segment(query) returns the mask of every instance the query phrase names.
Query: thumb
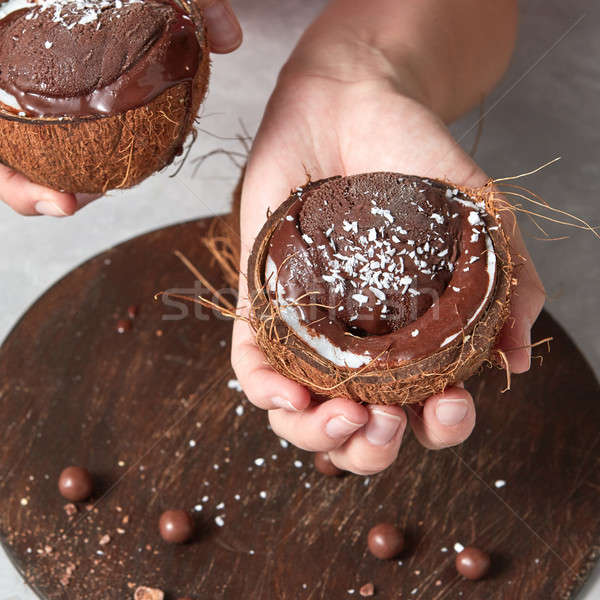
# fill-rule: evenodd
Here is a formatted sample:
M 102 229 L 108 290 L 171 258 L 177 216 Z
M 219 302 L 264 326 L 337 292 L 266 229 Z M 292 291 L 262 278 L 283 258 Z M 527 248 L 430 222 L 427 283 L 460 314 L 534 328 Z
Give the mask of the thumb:
M 61 217 L 72 215 L 78 209 L 75 197 L 71 194 L 59 192 L 31 182 L 23 175 L 3 165 L 0 165 L 0 199 L 20 214 L 29 216 L 38 215 Z
M 231 52 L 238 48 L 241 45 L 243 37 L 242 30 L 238 20 L 228 0 L 196 0 L 196 4 L 201 9 L 206 24 L 209 44 L 211 52 L 223 54 Z

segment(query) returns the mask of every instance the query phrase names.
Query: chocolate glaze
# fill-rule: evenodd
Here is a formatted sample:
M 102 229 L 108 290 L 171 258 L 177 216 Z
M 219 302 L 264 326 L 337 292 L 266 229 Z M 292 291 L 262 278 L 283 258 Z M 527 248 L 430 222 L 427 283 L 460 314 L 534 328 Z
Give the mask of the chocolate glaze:
M 113 3 L 110 8 L 101 8 L 95 21 L 83 24 L 68 19 L 81 18 L 81 14 L 66 12 L 64 22 L 55 22 L 51 8 L 41 12 L 40 8 L 23 9 L 10 14 L 0 21 L 0 88 L 14 97 L 22 110 L 6 107 L 10 111 L 36 117 L 66 117 L 109 116 L 147 104 L 167 89 L 182 82 L 192 81 L 198 70 L 202 53 L 195 24 L 182 8 L 167 0 L 146 0 L 142 3 Z
M 468 330 L 476 314 L 483 312 L 494 282 L 488 275 L 487 252 L 490 242 L 483 222 L 490 218 L 468 198 L 439 182 L 389 173 L 375 173 L 319 182 L 297 192 L 270 241 L 266 272 L 269 278 L 269 261 L 277 267 L 279 288 L 286 302 L 297 302 L 303 311 L 301 321 L 313 338 L 321 336 L 343 351 L 384 361 L 391 366 L 436 352 L 453 336 Z M 325 282 L 323 275 L 331 272 L 331 259 L 338 253 L 344 237 L 354 243 L 374 227 L 378 229 L 377 240 L 387 239 L 396 255 L 386 258 L 391 264 L 403 251 L 404 273 L 397 267 L 393 273 L 397 281 L 407 274 L 414 280 L 407 288 L 416 290 L 414 296 L 402 285 L 400 292 L 383 288 L 385 299 L 352 287 L 351 281 L 356 281 L 356 270 L 351 276 L 342 270 L 338 273 L 344 280 L 342 285 L 337 278 Z M 342 208 L 348 212 L 338 219 L 347 222 L 346 228 L 335 239 L 331 227 L 335 212 Z M 350 199 L 364 198 L 363 207 L 356 208 L 357 202 L 339 201 L 340 193 Z M 326 217 L 318 212 L 318 205 L 328 205 L 332 209 Z M 272 300 L 276 299 L 272 274 L 268 283 Z M 358 291 L 360 303 L 347 301 Z M 425 259 L 421 270 L 410 263 Z M 364 210 L 364 205 L 375 208 L 376 215 Z M 382 311 L 392 316 L 382 320 Z

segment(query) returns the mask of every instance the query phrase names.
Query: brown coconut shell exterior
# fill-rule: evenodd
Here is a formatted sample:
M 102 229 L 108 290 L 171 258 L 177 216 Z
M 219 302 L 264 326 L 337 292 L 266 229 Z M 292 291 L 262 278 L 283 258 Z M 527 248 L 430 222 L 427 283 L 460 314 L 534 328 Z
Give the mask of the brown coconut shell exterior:
M 278 316 L 265 290 L 264 273 L 269 241 L 280 220 L 298 196 L 291 196 L 270 216 L 257 237 L 248 264 L 248 285 L 251 304 L 251 322 L 255 330 L 257 343 L 271 366 L 285 376 L 307 387 L 319 398 L 348 397 L 358 402 L 388 405 L 418 403 L 456 383 L 468 379 L 485 364 L 491 365 L 497 362 L 494 352 L 495 341 L 509 313 L 511 288 L 513 284 L 513 263 L 506 235 L 495 215 L 492 185 L 477 190 L 459 189 L 471 196 L 484 197 L 490 215 L 488 225 L 500 225 L 498 229 L 490 231 L 497 259 L 497 275 L 495 288 L 485 313 L 464 332 L 463 336 L 434 354 L 390 368 L 367 365 L 359 370 L 340 367 L 323 358 L 299 338 Z M 436 181 L 441 185 L 453 188 L 458 186 L 441 181 Z
M 207 90 L 210 70 L 209 48 L 204 25 L 198 27 L 198 38 L 202 53 L 198 71 L 192 81 L 180 83 L 166 90 L 147 104 L 112 116 L 95 116 L 83 118 L 27 118 L 0 110 L 0 162 L 25 175 L 34 182 L 55 189 L 72 193 L 102 194 L 112 189 L 130 188 L 171 163 L 182 150 L 184 142 L 193 129 L 194 121 Z M 198 16 L 194 15 L 198 25 Z

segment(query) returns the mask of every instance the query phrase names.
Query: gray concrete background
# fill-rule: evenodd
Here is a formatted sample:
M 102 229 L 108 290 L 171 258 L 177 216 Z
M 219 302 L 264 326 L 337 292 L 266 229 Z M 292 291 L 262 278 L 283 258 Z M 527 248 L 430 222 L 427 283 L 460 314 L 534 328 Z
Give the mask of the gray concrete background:
M 519 43 L 510 71 L 486 104 L 486 110 L 497 104 L 486 116 L 476 159 L 493 178 L 513 175 L 532 169 L 559 155 L 561 162 L 522 182 L 555 206 L 600 224 L 599 192 L 600 118 L 597 106 L 600 95 L 600 12 L 591 0 L 523 0 Z M 30 304 L 54 282 L 84 260 L 117 243 L 147 231 L 184 220 L 226 211 L 237 173 L 226 157 L 209 158 L 195 175 L 191 160 L 177 177 L 171 180 L 167 173 L 157 175 L 135 189 L 114 194 L 87 207 L 72 219 L 22 218 L 0 205 L 0 339 L 4 337 Z M 233 1 L 247 34 L 244 47 L 231 56 L 215 57 L 210 92 L 204 108 L 202 128 L 227 138 L 241 132 L 238 119 L 254 134 L 279 67 L 306 25 L 324 4 L 324 0 L 258 0 L 251 2 Z M 590 233 L 548 226 L 552 235 L 569 235 L 569 239 L 551 242 L 536 240 L 540 233 L 525 219 L 521 219 L 526 240 L 549 295 L 547 308 L 572 335 L 596 372 L 600 373 L 600 328 L 597 314 L 600 274 L 599 243 Z M 0 600 L 35 598 L 5 558 L 0 555 Z M 192 159 L 220 147 L 240 151 L 239 143 L 201 135 L 192 152 Z M 472 147 L 477 110 L 452 126 L 453 132 L 467 150 Z M 600 599 L 600 573 L 597 568 L 594 580 L 579 597 L 583 600 Z

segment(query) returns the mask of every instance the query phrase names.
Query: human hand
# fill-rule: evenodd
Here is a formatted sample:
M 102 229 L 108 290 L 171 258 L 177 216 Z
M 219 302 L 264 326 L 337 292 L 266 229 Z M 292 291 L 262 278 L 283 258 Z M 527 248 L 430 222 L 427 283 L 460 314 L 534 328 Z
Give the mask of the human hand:
M 100 197 L 100 195 L 82 194 L 73 194 L 56 191 L 32 182 L 23 175 L 4 165 L 0 164 L 0 200 L 8 205 L 19 214 L 27 216 L 41 216 L 65 217 L 72 215 L 78 210 L 90 202 Z M 212 53 L 230 53 L 239 47 L 242 41 L 242 31 L 239 23 L 228 0 L 196 0 L 198 7 L 202 10 L 206 23 L 210 48 Z
M 392 171 L 450 180 L 459 185 L 473 187 L 484 185 L 489 179 L 461 149 L 438 117 L 421 103 L 400 90 L 386 78 L 368 75 L 349 80 L 305 71 L 291 65 L 285 68 L 269 104 L 249 158 L 242 195 L 241 264 L 244 273 L 253 242 L 263 224 L 268 209 L 274 210 L 296 186 L 304 184 L 308 173 L 313 181 L 334 175 L 347 175 L 373 171 Z M 269 367 L 254 340 L 253 332 L 245 322 L 237 320 L 234 327 L 232 362 L 236 374 L 250 401 L 258 407 L 268 410 L 273 431 L 297 446 L 310 451 L 327 451 L 338 468 L 361 474 L 370 474 L 386 469 L 397 457 L 407 422 L 423 446 L 435 449 L 459 444 L 468 437 L 475 425 L 475 409 L 471 395 L 459 384 L 429 398 L 421 410 L 393 406 L 363 406 L 343 397 L 317 403 L 303 386 L 287 379 Z M 521 264 L 516 273 L 518 284 L 513 294 L 511 315 L 500 336 L 499 345 L 505 350 L 512 373 L 522 373 L 529 368 L 530 352 L 528 348 L 514 349 L 530 344 L 530 329 L 544 302 L 544 292 L 519 233 L 506 214 L 505 219 L 514 257 Z M 245 280 L 242 276 L 240 286 L 240 312 L 248 305 Z

